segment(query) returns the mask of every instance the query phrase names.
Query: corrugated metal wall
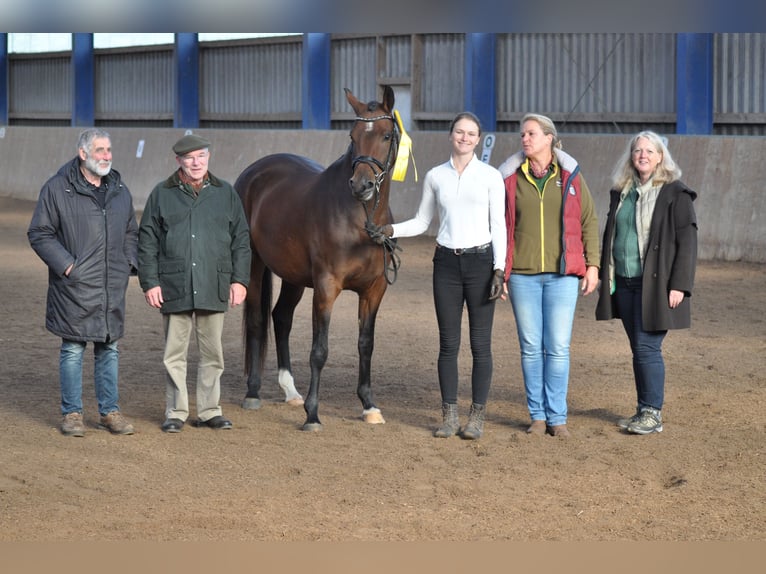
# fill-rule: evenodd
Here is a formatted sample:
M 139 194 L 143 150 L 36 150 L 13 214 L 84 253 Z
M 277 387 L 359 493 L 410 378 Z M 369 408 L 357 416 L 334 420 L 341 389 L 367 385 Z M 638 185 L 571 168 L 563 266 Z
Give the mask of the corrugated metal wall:
M 676 34 L 497 34 L 497 131 L 516 131 L 521 115 L 532 110 L 551 116 L 564 133 L 629 133 L 648 128 L 665 133 L 675 133 Z M 444 130 L 456 112 L 464 108 L 465 40 L 464 34 L 346 35 L 331 37 L 331 116 L 333 128 L 348 129 L 351 114 L 342 89 L 347 86 L 363 101 L 378 97 L 380 83 L 394 85 L 399 105 L 412 130 Z M 300 128 L 302 103 L 302 39 L 298 36 L 200 43 L 200 127 L 233 128 Z M 172 126 L 174 97 L 173 45 L 96 51 L 96 122 L 106 126 Z M 714 134 L 766 135 L 766 34 L 731 34 L 714 34 Z M 68 53 L 9 55 L 9 117 L 11 125 L 69 125 L 71 114 L 71 66 Z
M 70 126 L 71 121 L 72 97 L 70 53 L 60 54 L 48 53 L 22 56 L 11 55 L 9 59 L 9 124 L 16 125 Z
M 416 121 L 414 125 L 417 129 L 445 131 L 455 114 L 465 109 L 464 97 L 465 75 L 465 36 L 461 34 L 427 34 L 419 37 L 415 56 L 417 60 L 415 65 L 419 73 L 413 77 L 414 90 L 412 117 Z
M 714 63 L 715 69 L 714 100 L 714 129 L 716 134 L 762 135 L 766 134 L 763 123 L 766 123 L 766 78 L 763 74 L 766 70 L 766 34 L 733 34 L 718 34 L 714 38 Z
M 110 50 L 96 53 L 95 60 L 96 91 L 95 98 L 95 117 L 97 125 L 132 127 L 148 126 L 153 127 L 169 127 L 173 126 L 174 61 L 172 45 L 163 48 L 120 50 Z
M 411 82 L 412 64 L 412 38 L 409 34 L 405 36 L 393 36 L 383 37 L 379 39 L 383 52 L 383 62 L 380 63 L 380 76 L 381 80 L 392 81 L 395 83 L 402 82 Z
M 200 45 L 200 123 L 202 127 L 230 128 L 288 128 L 297 129 L 301 127 L 302 117 L 302 43 L 300 37 L 296 39 L 229 43 L 219 42 Z
M 497 108 L 498 131 L 515 131 L 519 129 L 519 119 L 527 112 L 542 113 L 552 118 L 561 132 L 598 133 L 615 133 L 632 132 L 635 124 L 664 131 L 675 130 L 675 42 L 673 34 L 511 34 L 498 37 L 497 60 L 498 85 Z
M 376 37 L 345 37 L 341 36 L 332 39 L 331 46 L 331 126 L 336 129 L 350 129 L 354 114 L 346 99 L 344 88 L 348 88 L 356 97 L 363 101 L 370 101 L 378 98 L 377 81 L 378 72 L 377 43 Z

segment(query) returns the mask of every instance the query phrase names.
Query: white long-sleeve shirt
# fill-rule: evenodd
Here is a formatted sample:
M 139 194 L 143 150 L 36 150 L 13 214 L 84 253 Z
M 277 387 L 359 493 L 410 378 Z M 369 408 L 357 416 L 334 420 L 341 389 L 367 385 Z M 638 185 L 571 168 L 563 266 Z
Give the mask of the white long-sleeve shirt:
M 475 154 L 460 175 L 454 167 L 452 159 L 429 170 L 424 178 L 421 202 L 414 218 L 393 225 L 393 237 L 408 237 L 422 234 L 427 230 L 437 207 L 440 221 L 436 240 L 439 245 L 453 249 L 474 247 L 492 242 L 494 269 L 504 270 L 507 246 L 507 238 L 505 216 L 505 191 L 503 179 L 499 171 L 493 167 L 480 161 Z

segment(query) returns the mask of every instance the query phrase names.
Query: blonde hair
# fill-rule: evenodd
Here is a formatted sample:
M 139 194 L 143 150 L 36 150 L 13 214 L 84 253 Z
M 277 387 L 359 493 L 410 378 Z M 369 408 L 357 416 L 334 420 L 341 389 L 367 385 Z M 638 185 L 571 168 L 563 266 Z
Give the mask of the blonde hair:
M 540 114 L 532 113 L 527 113 L 521 118 L 520 127 L 521 127 L 528 121 L 536 121 L 545 135 L 551 135 L 553 136 L 551 144 L 551 152 L 555 148 L 561 149 L 562 147 L 561 141 L 558 135 L 554 122 L 548 117 Z
M 653 131 L 644 130 L 633 136 L 620 157 L 612 174 L 612 181 L 615 189 L 623 189 L 638 177 L 632 159 L 632 153 L 639 139 L 643 138 L 648 140 L 655 150 L 661 153 L 662 158 L 655 170 L 653 180 L 655 184 L 662 184 L 681 179 L 682 171 L 673 159 L 667 147 L 666 139 Z

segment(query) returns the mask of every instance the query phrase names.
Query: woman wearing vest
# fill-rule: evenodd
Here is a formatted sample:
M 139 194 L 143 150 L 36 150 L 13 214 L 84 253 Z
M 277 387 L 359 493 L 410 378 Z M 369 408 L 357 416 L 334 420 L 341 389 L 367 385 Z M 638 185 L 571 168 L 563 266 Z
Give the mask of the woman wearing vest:
M 521 151 L 508 158 L 499 168 L 505 182 L 508 243 L 505 275 L 516 322 L 527 402 L 531 423 L 526 432 L 531 434 L 567 437 L 567 398 L 570 364 L 570 344 L 579 285 L 584 296 L 596 290 L 598 279 L 599 251 L 598 223 L 594 203 L 576 159 L 562 151 L 555 124 L 548 117 L 537 114 L 526 114 L 521 121 Z
M 644 130 L 632 138 L 615 168 L 609 208 L 603 239 L 599 299 L 596 312 L 596 320 L 621 319 L 630 343 L 637 400 L 634 416 L 618 420 L 618 426 L 629 433 L 643 435 L 663 431 L 661 414 L 664 398 L 665 371 L 661 345 L 668 329 L 690 328 L 690 302 L 696 266 L 697 242 L 697 223 L 693 202 L 697 194 L 680 181 L 681 171 L 672 158 L 662 138 L 654 132 Z

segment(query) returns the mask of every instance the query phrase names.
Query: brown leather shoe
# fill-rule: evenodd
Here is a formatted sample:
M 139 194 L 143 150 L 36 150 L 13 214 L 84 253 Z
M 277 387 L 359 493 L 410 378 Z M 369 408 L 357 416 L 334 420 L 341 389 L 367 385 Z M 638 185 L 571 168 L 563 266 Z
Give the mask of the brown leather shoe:
M 545 434 L 546 430 L 546 424 L 545 420 L 533 420 L 531 425 L 528 427 L 526 431 L 528 434 L 539 435 L 541 436 Z
M 566 424 L 562 425 L 557 425 L 549 426 L 547 429 L 548 434 L 554 437 L 559 437 L 566 438 L 571 436 L 567 428 Z

